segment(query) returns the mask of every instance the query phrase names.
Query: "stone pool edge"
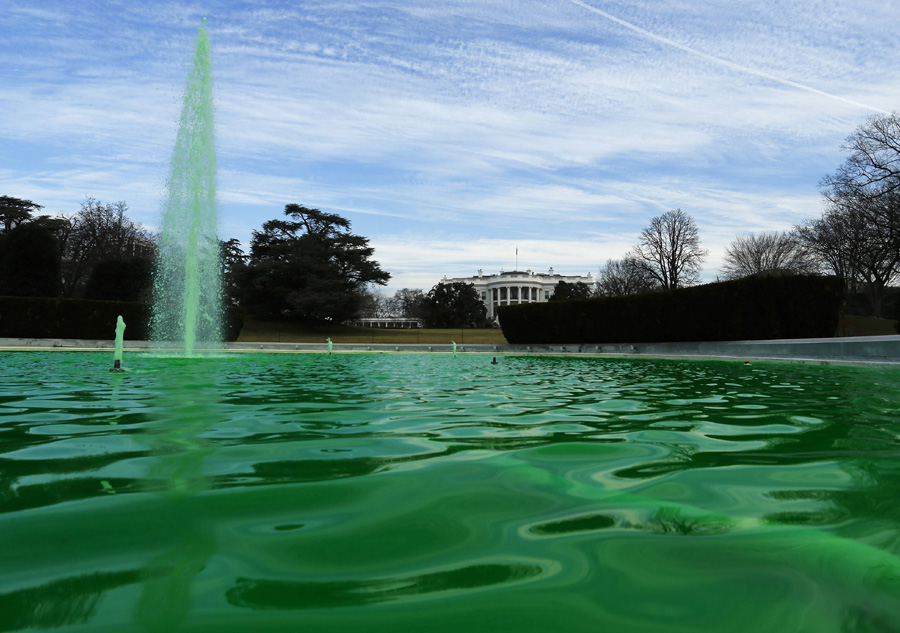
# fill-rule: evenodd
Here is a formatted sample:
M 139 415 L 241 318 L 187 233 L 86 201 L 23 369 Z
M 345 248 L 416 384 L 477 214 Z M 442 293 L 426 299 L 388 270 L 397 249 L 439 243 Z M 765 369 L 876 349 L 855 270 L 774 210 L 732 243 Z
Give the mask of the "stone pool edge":
M 489 344 L 457 344 L 456 349 L 457 354 L 514 355 L 570 355 L 622 357 L 731 359 L 893 365 L 900 364 L 900 335 L 752 341 L 616 344 L 493 345 Z M 45 339 L 0 338 L 0 351 L 13 351 L 17 350 L 94 351 L 113 350 L 113 340 Z M 453 353 L 453 346 L 449 344 L 378 344 L 334 343 L 334 353 Z M 224 349 L 229 352 L 299 352 L 328 353 L 327 342 L 320 343 L 226 343 Z M 130 351 L 141 351 L 149 349 L 147 341 L 124 341 L 124 348 Z

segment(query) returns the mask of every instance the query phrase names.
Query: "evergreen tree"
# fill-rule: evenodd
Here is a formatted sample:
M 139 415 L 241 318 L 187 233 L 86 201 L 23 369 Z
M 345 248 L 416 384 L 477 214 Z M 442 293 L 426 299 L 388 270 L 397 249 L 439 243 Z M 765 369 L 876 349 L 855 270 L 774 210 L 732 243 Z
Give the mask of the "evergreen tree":
M 482 327 L 486 326 L 487 310 L 475 289 L 474 285 L 461 282 L 439 283 L 428 292 L 423 303 L 424 319 L 427 327 L 439 328 Z
M 592 289 L 583 282 L 570 283 L 560 280 L 555 287 L 554 291 L 549 300 L 550 302 L 590 298 L 593 293 Z
M 0 196 L 0 234 L 7 233 L 20 224 L 30 220 L 33 213 L 44 207 L 29 200 L 25 200 L 8 196 Z
M 355 316 L 361 299 L 360 290 L 370 283 L 384 285 L 391 277 L 372 258 L 374 251 L 366 238 L 350 233 L 350 222 L 341 216 L 289 203 L 284 212 L 288 219 L 270 220 L 263 225 L 262 230 L 253 232 L 250 254 L 243 280 L 243 297 L 247 309 L 261 318 L 285 318 L 306 322 L 340 322 Z

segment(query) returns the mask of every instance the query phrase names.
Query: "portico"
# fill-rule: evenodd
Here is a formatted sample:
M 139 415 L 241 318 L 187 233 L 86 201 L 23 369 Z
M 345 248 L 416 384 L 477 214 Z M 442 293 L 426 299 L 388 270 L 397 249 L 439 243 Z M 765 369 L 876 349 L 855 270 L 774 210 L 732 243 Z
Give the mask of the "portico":
M 457 282 L 473 284 L 488 312 L 488 317 L 496 321 L 498 308 L 505 305 L 547 302 L 552 295 L 557 284 L 562 281 L 572 284 L 582 282 L 593 288 L 595 281 L 590 272 L 585 276 L 557 274 L 552 267 L 545 273 L 536 273 L 531 270 L 502 272 L 495 274 L 484 275 L 483 270 L 479 269 L 476 276 L 461 278 L 449 278 L 444 276 L 441 283 L 450 283 Z

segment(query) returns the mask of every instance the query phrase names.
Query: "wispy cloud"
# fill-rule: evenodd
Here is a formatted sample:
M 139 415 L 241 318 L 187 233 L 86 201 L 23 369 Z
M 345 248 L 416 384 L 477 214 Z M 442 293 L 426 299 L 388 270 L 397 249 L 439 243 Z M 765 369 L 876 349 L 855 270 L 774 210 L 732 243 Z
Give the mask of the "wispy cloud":
M 222 230 L 242 241 L 291 201 L 347 214 L 357 231 L 371 238 L 384 267 L 395 272 L 395 284 L 430 287 L 439 277 L 512 266 L 515 244 L 531 255 L 530 267 L 586 272 L 627 251 L 652 216 L 677 206 L 694 215 L 710 255 L 706 273 L 712 276 L 726 244 L 739 232 L 784 228 L 818 211 L 817 182 L 841 163 L 840 143 L 871 110 L 888 110 L 900 97 L 900 70 L 893 63 L 898 6 L 874 0 L 834 0 L 828 3 L 794 3 L 628 0 L 345 2 L 310 0 L 300 4 L 280 0 L 146 3 L 100 0 L 74 5 L 52 0 L 40 4 L 11 0 L 0 15 L 0 85 L 0 194 L 23 196 L 60 211 L 74 211 L 85 195 L 128 201 L 140 222 L 155 223 L 180 107 L 180 95 L 196 30 L 206 15 L 214 46 Z
M 642 36 L 688 53 L 701 59 L 721 65 L 727 68 L 759 77 L 781 84 L 839 101 L 854 106 L 885 114 L 890 112 L 849 99 L 840 95 L 830 93 L 799 82 L 784 78 L 757 68 L 753 68 L 712 55 L 639 27 L 625 20 L 620 19 L 581 0 L 568 0 L 568 1 L 604 18 L 610 20 L 635 32 Z

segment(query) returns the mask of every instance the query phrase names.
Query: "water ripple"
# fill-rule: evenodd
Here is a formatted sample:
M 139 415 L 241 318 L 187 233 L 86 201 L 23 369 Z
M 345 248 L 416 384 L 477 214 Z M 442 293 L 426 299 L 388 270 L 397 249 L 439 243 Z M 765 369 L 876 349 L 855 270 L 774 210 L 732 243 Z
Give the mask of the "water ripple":
M 233 621 L 235 630 L 282 630 L 299 627 L 326 630 L 497 630 L 496 617 L 521 629 L 595 630 L 597 626 L 632 630 L 855 631 L 900 629 L 900 380 L 894 371 L 864 368 L 714 361 L 515 357 L 424 355 L 245 355 L 191 360 L 126 354 L 124 374 L 110 374 L 105 353 L 0 353 L 0 541 L 5 564 L 0 572 L 0 629 L 40 628 L 175 629 Z

